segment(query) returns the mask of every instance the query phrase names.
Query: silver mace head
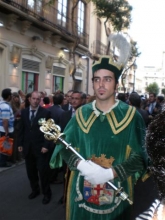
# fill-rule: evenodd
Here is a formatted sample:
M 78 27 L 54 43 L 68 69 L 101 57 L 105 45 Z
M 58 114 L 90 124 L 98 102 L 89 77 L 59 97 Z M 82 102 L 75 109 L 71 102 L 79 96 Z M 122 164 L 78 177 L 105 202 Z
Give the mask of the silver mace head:
M 60 126 L 56 125 L 53 119 L 48 119 L 47 122 L 45 118 L 40 118 L 42 119 L 39 119 L 38 123 L 40 126 L 40 130 L 44 133 L 44 137 L 48 140 L 52 141 L 56 143 L 58 141 L 59 137 L 64 136 L 64 135 L 65 134 L 61 133 L 61 129 Z

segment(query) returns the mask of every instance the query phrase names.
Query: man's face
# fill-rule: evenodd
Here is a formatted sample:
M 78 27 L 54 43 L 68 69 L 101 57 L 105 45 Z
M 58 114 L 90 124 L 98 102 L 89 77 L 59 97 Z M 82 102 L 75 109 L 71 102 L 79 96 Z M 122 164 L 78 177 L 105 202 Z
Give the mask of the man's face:
M 108 100 L 112 98 L 114 99 L 115 91 L 116 87 L 114 73 L 108 70 L 104 69 L 100 69 L 94 73 L 93 82 L 93 86 L 94 92 L 96 96 L 96 100 L 101 100 L 103 101 Z
M 79 93 L 72 93 L 71 100 L 71 104 L 74 109 L 77 109 L 80 105 L 81 107 L 82 103 L 81 94 Z
M 30 104 L 32 108 L 33 109 L 37 108 L 39 105 L 41 98 L 41 94 L 38 92 L 33 92 L 30 98 L 29 97 Z
M 66 97 L 68 102 L 71 104 L 72 100 L 72 92 L 68 92 Z
M 155 94 L 150 94 L 149 97 L 149 102 L 151 103 L 155 102 L 156 98 L 154 95 Z

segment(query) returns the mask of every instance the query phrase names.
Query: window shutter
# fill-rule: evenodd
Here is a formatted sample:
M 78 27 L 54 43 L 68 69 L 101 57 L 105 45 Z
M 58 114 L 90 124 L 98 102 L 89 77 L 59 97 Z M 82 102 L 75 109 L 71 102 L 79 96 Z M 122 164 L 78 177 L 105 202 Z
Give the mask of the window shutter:
M 22 61 L 22 69 L 25 70 L 36 72 L 38 72 L 39 74 L 40 70 L 40 62 L 35 61 L 23 58 Z

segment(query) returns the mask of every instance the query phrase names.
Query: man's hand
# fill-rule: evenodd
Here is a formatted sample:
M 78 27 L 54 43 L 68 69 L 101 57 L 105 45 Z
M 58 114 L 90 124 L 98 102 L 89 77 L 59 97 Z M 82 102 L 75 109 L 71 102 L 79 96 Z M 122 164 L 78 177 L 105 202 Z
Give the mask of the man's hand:
M 100 166 L 96 164 L 91 161 L 85 161 L 81 160 L 78 164 L 77 169 L 80 171 L 82 176 L 89 182 L 93 184 L 102 184 L 113 179 L 114 179 L 114 173 L 112 168 L 107 169 L 103 168 Z
M 23 151 L 23 147 L 21 146 L 19 146 L 18 149 L 19 152 L 22 152 Z
M 42 146 L 41 152 L 44 153 L 48 152 L 48 149 L 43 147 Z

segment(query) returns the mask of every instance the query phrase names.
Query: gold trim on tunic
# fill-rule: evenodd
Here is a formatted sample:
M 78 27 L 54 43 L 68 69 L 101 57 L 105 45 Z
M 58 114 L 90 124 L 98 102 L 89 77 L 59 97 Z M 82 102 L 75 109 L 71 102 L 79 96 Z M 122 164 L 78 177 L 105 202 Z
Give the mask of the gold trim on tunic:
M 120 122 L 118 122 L 114 112 L 113 110 L 109 113 L 106 114 L 107 119 L 111 128 L 113 133 L 116 134 L 120 133 L 122 131 L 129 125 L 133 118 L 136 110 L 134 107 L 129 106 L 129 107 L 125 116 Z M 89 133 L 91 127 L 97 118 L 97 117 L 93 111 L 87 120 L 84 119 L 82 112 L 82 107 L 80 107 L 76 112 L 76 119 L 79 125 L 79 126 L 84 133 Z

